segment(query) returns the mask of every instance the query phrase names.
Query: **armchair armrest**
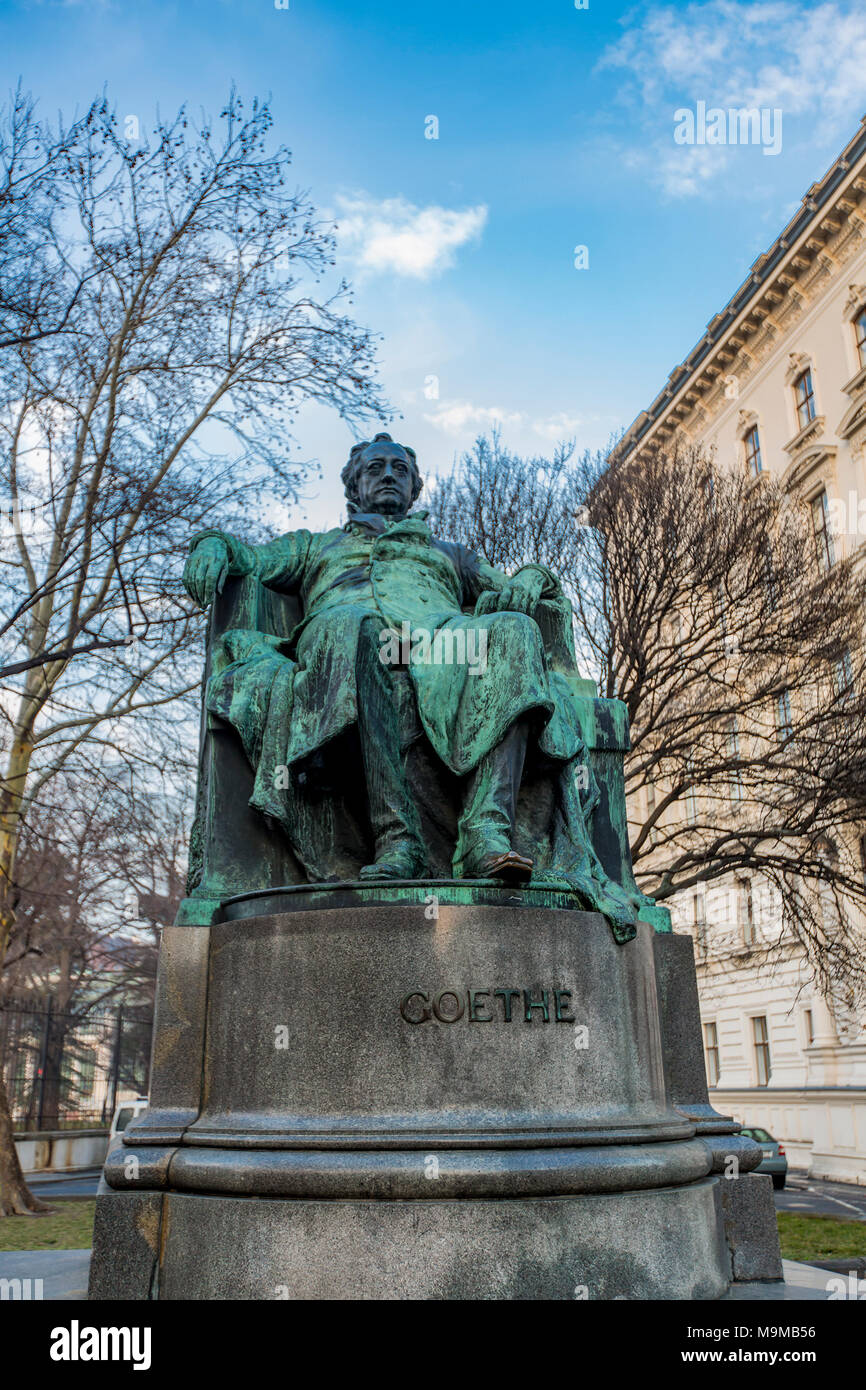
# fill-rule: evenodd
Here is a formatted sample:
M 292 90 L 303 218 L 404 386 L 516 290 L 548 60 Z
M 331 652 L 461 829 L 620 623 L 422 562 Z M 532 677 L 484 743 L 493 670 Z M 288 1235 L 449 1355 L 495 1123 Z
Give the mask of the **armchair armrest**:
M 195 816 L 191 833 L 187 895 L 179 905 L 177 925 L 209 925 L 218 918 L 221 900 L 247 888 L 251 873 L 275 885 L 303 881 L 303 876 L 287 844 L 272 834 L 248 804 L 252 791 L 254 774 L 233 732 L 205 709 L 204 694 L 213 669 L 213 654 L 216 640 L 233 627 L 252 629 L 280 637 L 288 637 L 301 617 L 298 600 L 266 589 L 255 576 L 230 577 L 212 605 L 207 630 L 202 702 L 202 720 Z
M 591 830 L 594 848 L 608 876 L 621 885 L 641 903 L 640 916 L 659 932 L 666 933 L 672 930 L 669 911 L 641 892 L 635 881 L 630 851 L 624 781 L 624 756 L 631 748 L 627 707 L 621 700 L 598 698 L 595 682 L 580 676 L 574 648 L 572 607 L 566 598 L 540 601 L 535 615 L 543 640 L 550 667 L 566 678 L 572 690 L 582 736 L 600 792 L 600 800 L 593 814 Z
M 581 686 L 590 686 L 591 693 L 575 690 L 575 700 L 581 732 L 600 791 L 600 800 L 593 814 L 592 837 L 595 850 L 606 872 L 640 901 L 640 918 L 651 924 L 656 932 L 667 933 L 672 931 L 670 912 L 641 891 L 635 881 L 630 850 L 624 780 L 624 756 L 631 748 L 627 707 L 621 700 L 597 697 L 593 681 L 580 681 Z

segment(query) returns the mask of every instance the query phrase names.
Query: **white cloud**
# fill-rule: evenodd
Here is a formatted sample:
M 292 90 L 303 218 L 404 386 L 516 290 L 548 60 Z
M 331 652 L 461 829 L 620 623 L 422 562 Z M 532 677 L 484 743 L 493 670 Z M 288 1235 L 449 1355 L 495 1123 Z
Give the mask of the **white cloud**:
M 622 96 L 629 109 L 638 113 L 634 139 L 623 156 L 632 167 L 644 171 L 674 197 L 694 194 L 732 165 L 732 149 L 673 145 L 674 110 L 705 101 L 707 106 L 777 108 L 783 112 L 785 146 L 797 140 L 829 142 L 854 129 L 862 111 L 866 69 L 866 12 L 858 0 L 829 0 L 810 7 L 798 0 L 708 0 L 679 8 L 671 5 L 636 12 L 638 17 L 604 53 L 599 66 L 622 73 Z
M 583 417 L 560 412 L 543 419 L 534 420 L 532 427 L 535 433 L 545 440 L 555 443 L 571 439 L 577 436 L 585 424 Z
M 598 415 L 583 416 L 561 411 L 545 416 L 532 417 L 524 411 L 511 411 L 499 406 L 481 406 L 462 400 L 443 401 L 432 411 L 423 415 L 424 420 L 445 434 L 453 436 L 474 436 L 500 426 L 510 431 L 509 442 L 515 447 L 530 451 L 534 448 L 533 439 L 541 438 L 547 444 L 557 444 L 572 439 L 579 439 L 590 424 L 601 419 Z M 614 428 L 617 421 L 611 417 L 610 428 Z
M 378 201 L 363 193 L 338 197 L 338 237 L 342 249 L 362 272 L 391 274 L 423 280 L 427 280 L 453 265 L 456 251 L 463 245 L 479 239 L 487 220 L 487 206 L 454 210 L 435 205 L 419 207 L 400 197 Z
M 442 403 L 434 412 L 423 415 L 426 421 L 447 434 L 460 435 L 469 431 L 473 433 L 482 432 L 496 425 L 516 426 L 522 424 L 526 418 L 521 412 L 510 412 L 498 407 L 482 407 L 473 405 L 469 402 L 453 401 Z

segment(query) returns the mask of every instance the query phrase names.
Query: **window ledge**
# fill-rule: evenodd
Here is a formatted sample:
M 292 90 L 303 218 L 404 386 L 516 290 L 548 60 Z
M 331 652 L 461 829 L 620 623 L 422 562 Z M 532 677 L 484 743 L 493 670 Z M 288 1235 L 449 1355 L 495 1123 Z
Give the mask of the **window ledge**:
M 822 415 L 817 415 L 800 429 L 795 435 L 783 448 L 792 458 L 813 436 L 817 437 L 823 434 L 826 416 Z
M 858 395 L 866 386 L 866 364 L 841 388 L 844 393 L 851 397 Z

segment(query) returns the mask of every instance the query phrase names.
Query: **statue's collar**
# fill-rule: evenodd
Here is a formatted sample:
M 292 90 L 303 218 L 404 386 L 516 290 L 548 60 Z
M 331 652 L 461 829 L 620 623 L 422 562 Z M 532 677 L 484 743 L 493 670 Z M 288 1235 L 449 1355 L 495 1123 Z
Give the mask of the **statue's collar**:
M 404 517 L 387 517 L 378 513 L 364 513 L 350 509 L 349 518 L 343 529 L 348 532 L 355 528 L 375 534 L 379 534 L 397 529 L 404 533 L 428 534 L 427 520 L 429 513 L 427 509 L 419 509 L 411 511 Z

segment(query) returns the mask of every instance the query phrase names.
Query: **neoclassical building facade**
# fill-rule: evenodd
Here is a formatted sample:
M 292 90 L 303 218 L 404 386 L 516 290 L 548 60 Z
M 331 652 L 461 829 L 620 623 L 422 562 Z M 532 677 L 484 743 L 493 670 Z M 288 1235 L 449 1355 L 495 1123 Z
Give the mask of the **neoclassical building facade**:
M 714 451 L 718 462 L 756 477 L 766 471 L 803 498 L 810 510 L 818 564 L 831 565 L 866 542 L 866 117 L 861 127 L 822 179 L 808 190 L 797 213 L 770 248 L 755 261 L 740 289 L 708 325 L 703 338 L 671 374 L 656 400 L 632 423 L 620 446 L 625 454 L 679 438 Z M 748 888 L 746 909 L 742 884 L 671 904 L 674 927 L 695 935 L 707 1069 L 714 1105 L 745 1123 L 761 1125 L 785 1143 L 790 1164 L 819 1176 L 866 1183 L 866 1017 L 852 1017 L 818 990 L 801 950 L 793 940 L 774 945 L 779 926 L 756 883 Z

